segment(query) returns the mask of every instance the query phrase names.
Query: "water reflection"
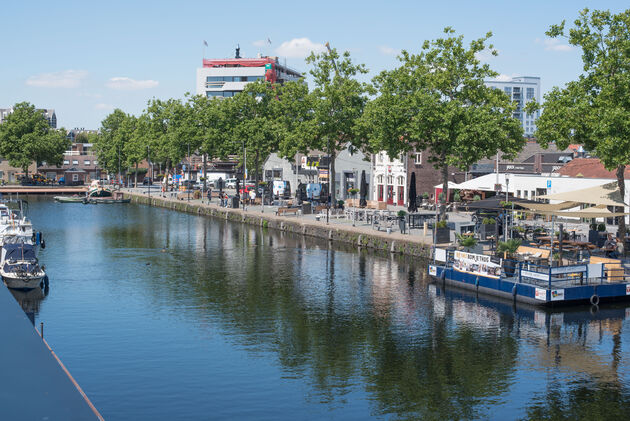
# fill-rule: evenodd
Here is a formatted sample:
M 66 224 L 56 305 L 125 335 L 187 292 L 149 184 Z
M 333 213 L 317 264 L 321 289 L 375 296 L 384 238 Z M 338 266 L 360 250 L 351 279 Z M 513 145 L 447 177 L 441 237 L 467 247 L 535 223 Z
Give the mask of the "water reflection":
M 354 247 L 330 246 L 328 242 L 256 227 L 139 206 L 113 207 L 69 207 L 51 223 L 48 238 L 61 249 L 55 260 L 46 262 L 51 272 L 58 270 L 98 282 L 79 283 L 72 278 L 55 277 L 60 288 L 83 288 L 81 299 L 101 310 L 87 312 L 83 317 L 93 326 L 94 342 L 103 319 L 115 325 L 102 333 L 110 345 L 125 350 L 140 348 L 158 332 L 163 336 L 159 352 L 152 348 L 151 357 L 120 354 L 116 359 L 133 373 L 149 365 L 150 373 L 168 372 L 153 383 L 125 376 L 128 389 L 144 392 L 126 407 L 123 395 L 102 403 L 132 416 L 139 401 L 164 417 L 183 407 L 195 409 L 191 419 L 224 412 L 226 418 L 255 419 L 262 413 L 273 419 L 300 418 L 364 418 L 371 416 L 424 419 L 517 418 L 542 419 L 570 419 L 582 417 L 575 407 L 596 418 L 629 415 L 627 354 L 627 309 L 623 306 L 603 308 L 593 314 L 585 308 L 546 312 L 432 284 L 423 263 L 411 258 L 360 251 Z M 234 371 L 205 373 L 199 368 L 218 360 L 227 367 L 240 351 L 248 355 L 244 365 L 278 368 L 281 377 L 261 376 L 255 369 L 237 376 Z M 178 399 L 173 409 L 153 396 L 154 388 Z M 185 329 L 190 329 L 185 350 L 172 338 Z M 123 328 L 131 318 L 145 327 L 128 332 Z M 42 202 L 41 215 L 51 214 L 51 205 Z M 109 391 L 118 389 L 106 383 L 94 386 Z M 68 256 L 81 255 L 80 264 Z M 70 303 L 59 302 L 57 312 Z M 256 409 L 255 414 L 245 411 L 250 405 Z M 176 374 L 167 371 L 170 366 L 177 367 Z M 212 339 L 220 336 L 221 347 Z M 216 399 L 207 400 L 209 390 Z
M 29 290 L 23 290 L 9 289 L 9 290 L 21 307 L 33 325 L 35 322 L 35 318 L 39 312 L 40 304 L 49 293 L 49 287 L 43 288 L 37 288 Z

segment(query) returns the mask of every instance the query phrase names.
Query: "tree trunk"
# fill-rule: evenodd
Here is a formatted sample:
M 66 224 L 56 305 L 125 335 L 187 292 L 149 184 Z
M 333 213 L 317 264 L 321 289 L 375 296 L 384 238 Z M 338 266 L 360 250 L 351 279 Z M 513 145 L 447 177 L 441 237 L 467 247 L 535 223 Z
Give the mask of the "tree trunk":
M 442 160 L 443 164 L 442 171 L 442 175 L 443 187 L 442 192 L 443 196 L 441 200 L 439 200 L 440 208 L 440 220 L 444 220 L 446 215 L 446 201 L 448 197 L 448 166 L 445 161 L 445 153 L 442 153 Z
M 136 162 L 135 166 L 134 183 L 134 188 L 137 188 L 137 184 L 138 168 L 138 163 Z
M 622 200 L 625 204 L 625 183 L 624 174 L 626 166 L 624 165 L 619 165 L 617 168 L 616 173 L 618 185 Z M 618 236 L 624 247 L 623 248 L 624 255 L 626 254 L 625 241 L 626 228 L 625 219 L 625 215 L 621 215 L 618 220 L 619 221 L 618 228 Z M 625 214 L 625 205 L 623 211 Z
M 331 200 L 331 205 L 336 208 L 336 197 L 335 170 L 335 166 L 336 150 L 329 150 L 329 172 L 328 176 L 329 184 L 329 192 Z

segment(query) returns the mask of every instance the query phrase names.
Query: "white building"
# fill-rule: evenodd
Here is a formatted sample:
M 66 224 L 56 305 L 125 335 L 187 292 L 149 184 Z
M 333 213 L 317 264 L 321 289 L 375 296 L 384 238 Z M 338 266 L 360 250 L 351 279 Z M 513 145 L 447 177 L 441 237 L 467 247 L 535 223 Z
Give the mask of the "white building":
M 372 196 L 374 200 L 387 202 L 386 204 L 403 206 L 406 202 L 407 192 L 407 166 L 408 158 L 406 154 L 402 154 L 394 159 L 390 158 L 386 152 L 383 151 L 376 154 L 372 157 L 372 169 L 373 183 Z
M 54 109 L 38 109 L 38 111 L 42 112 L 50 127 L 53 128 L 57 128 L 57 119 L 56 114 Z M 13 107 L 8 108 L 0 109 L 0 124 L 2 124 L 7 117 L 14 111 Z
M 525 104 L 533 99 L 540 103 L 541 82 L 539 77 L 521 76 L 523 77 L 515 77 L 508 81 L 490 80 L 484 82 L 487 86 L 503 90 L 513 101 L 517 103 L 517 108 L 512 116 L 521 121 L 524 132 L 526 137 L 532 137 L 536 128 L 535 122 L 540 115 L 540 110 L 534 114 L 528 114 L 523 111 Z
M 204 59 L 202 68 L 197 68 L 196 89 L 196 94 L 211 97 L 231 97 L 242 91 L 247 83 L 262 79 L 275 83 L 282 83 L 293 80 L 299 80 L 302 76 L 299 72 L 279 63 L 278 57 L 261 56 L 254 58 L 241 58 L 237 47 L 235 59 Z

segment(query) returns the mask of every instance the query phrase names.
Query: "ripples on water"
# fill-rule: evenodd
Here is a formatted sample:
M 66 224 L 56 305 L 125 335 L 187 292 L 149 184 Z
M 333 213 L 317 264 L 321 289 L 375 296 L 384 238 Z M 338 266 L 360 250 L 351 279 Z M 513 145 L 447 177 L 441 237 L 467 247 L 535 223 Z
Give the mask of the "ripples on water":
M 607 306 L 592 315 L 588 307 L 549 312 L 518 306 L 431 284 L 422 263 L 414 259 L 356 251 L 348 247 L 330 247 L 324 242 L 233 223 L 142 206 L 59 204 L 33 197 L 30 210 L 35 227 L 45 232 L 48 248 L 39 254 L 51 278 L 49 294 L 15 295 L 37 324 L 44 320 L 47 339 L 106 419 L 364 419 L 370 417 L 414 419 L 630 419 L 627 346 L 629 310 L 624 306 Z

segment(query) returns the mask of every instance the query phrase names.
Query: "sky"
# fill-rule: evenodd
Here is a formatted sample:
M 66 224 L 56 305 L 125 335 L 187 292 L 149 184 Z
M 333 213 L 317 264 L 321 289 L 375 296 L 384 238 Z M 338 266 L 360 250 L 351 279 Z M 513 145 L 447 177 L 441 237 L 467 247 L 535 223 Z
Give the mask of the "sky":
M 116 108 L 138 116 L 150 99 L 183 98 L 187 91 L 194 94 L 196 71 L 204 58 L 234 57 L 234 48 L 240 44 L 242 57 L 255 57 L 257 53 L 278 56 L 290 66 L 306 73 L 309 68 L 303 60 L 311 50 L 320 51 L 326 42 L 339 50 L 349 51 L 354 61 L 365 64 L 370 71 L 366 81 L 383 70 L 396 68 L 399 50 L 418 52 L 423 41 L 441 37 L 443 27 L 451 26 L 469 42 L 492 30 L 491 42 L 499 53 L 498 58 L 487 55 L 480 57 L 502 76 L 540 76 L 543 93 L 576 78 L 582 71 L 580 51 L 561 40 L 547 38 L 544 33 L 553 24 L 566 20 L 571 24 L 584 7 L 620 12 L 630 7 L 627 1 L 533 0 L 523 2 L 489 1 L 335 1 L 320 0 L 316 2 L 214 1 L 109 0 L 105 1 L 35 1 L 5 1 L 0 7 L 0 27 L 4 36 L 0 48 L 0 109 L 26 100 L 40 108 L 55 108 L 59 127 L 97 129 L 103 119 Z

